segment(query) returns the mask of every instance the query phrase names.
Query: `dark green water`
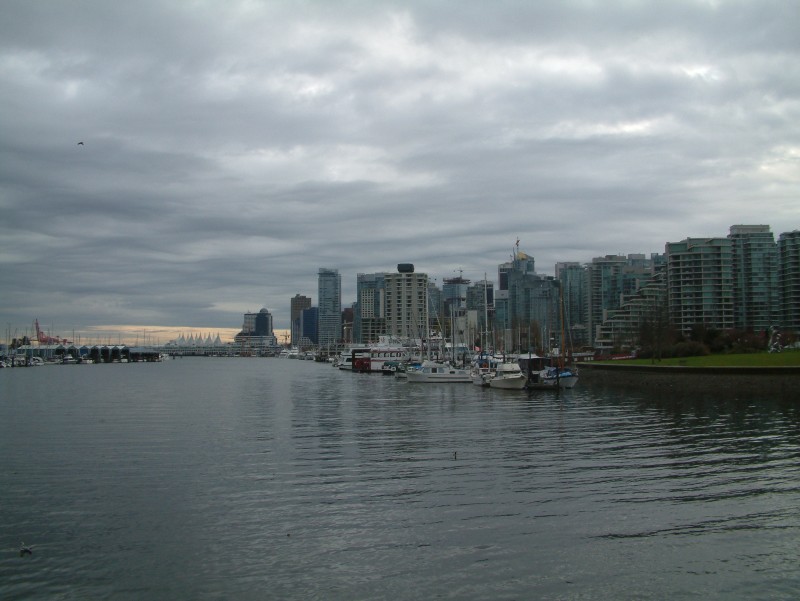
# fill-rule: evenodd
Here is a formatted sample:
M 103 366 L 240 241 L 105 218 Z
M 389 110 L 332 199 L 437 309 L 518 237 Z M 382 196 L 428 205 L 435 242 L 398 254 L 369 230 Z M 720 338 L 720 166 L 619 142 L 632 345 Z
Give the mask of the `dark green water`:
M 486 390 L 467 384 L 407 384 L 388 377 L 341 372 L 325 364 L 279 359 L 195 359 L 152 364 L 54 366 L 0 371 L 0 599 L 461 599 L 800 599 L 800 405 L 761 398 L 649 398 L 584 385 L 563 394 Z M 34 548 L 31 556 L 19 557 L 21 540 Z

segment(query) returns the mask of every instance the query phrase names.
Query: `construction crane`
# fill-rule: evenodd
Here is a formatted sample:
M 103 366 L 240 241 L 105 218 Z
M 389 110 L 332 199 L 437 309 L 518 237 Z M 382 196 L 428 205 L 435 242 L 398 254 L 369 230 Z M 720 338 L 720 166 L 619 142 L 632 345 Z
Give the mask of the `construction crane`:
M 62 339 L 56 336 L 50 336 L 41 331 L 39 323 L 37 318 L 34 323 L 36 332 L 37 340 L 39 344 L 68 344 L 71 342 L 66 339 Z

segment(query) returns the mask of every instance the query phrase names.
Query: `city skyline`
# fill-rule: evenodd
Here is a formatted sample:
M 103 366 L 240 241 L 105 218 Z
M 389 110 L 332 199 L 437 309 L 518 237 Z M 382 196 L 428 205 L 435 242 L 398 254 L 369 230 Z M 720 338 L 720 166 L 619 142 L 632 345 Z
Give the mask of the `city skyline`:
M 78 5 L 8 1 L 0 25 L 0 156 L 0 325 L 24 330 L 37 318 L 57 333 L 154 330 L 211 331 L 236 330 L 244 312 L 269 308 L 278 327 L 289 328 L 289 301 L 294 294 L 313 295 L 316 268 L 327 265 L 340 270 L 344 303 L 355 299 L 356 274 L 392 271 L 397 263 L 412 263 L 438 281 L 459 274 L 476 281 L 508 259 L 517 237 L 547 275 L 557 262 L 584 262 L 605 254 L 662 253 L 665 242 L 726 234 L 729 224 L 769 224 L 776 235 L 800 228 L 800 133 L 798 77 L 797 4 L 778 2 L 585 3 L 569 2 L 460 3 L 458 11 L 424 1 L 323 3 L 233 2 L 169 5 L 148 0 L 133 4 L 88 1 Z
M 183 336 L 221 336 L 226 342 L 232 340 L 237 333 L 247 329 L 247 319 L 258 311 L 247 311 L 244 315 L 245 323 L 243 327 L 213 328 L 161 327 L 143 328 L 139 326 L 100 326 L 96 331 L 82 332 L 88 340 L 130 343 L 133 338 L 156 340 L 160 343 Z M 559 271 L 574 267 L 582 271 L 605 264 L 627 264 L 644 262 L 650 264 L 653 257 L 660 256 L 660 261 L 666 261 L 666 250 L 694 239 L 688 237 L 678 241 L 666 242 L 663 253 L 645 253 L 607 254 L 584 261 L 557 262 L 553 271 L 557 279 Z M 777 260 L 779 238 L 786 234 L 796 241 L 798 229 L 791 232 L 773 232 L 768 224 L 736 224 L 730 226 L 726 236 L 702 236 L 693 240 L 700 241 L 719 239 L 736 240 L 744 231 L 766 235 L 773 245 Z M 334 268 L 317 268 L 317 288 L 324 287 L 322 281 L 333 279 L 335 288 L 330 293 L 329 300 L 338 296 L 339 313 L 354 306 L 358 299 L 357 294 L 350 299 L 344 298 L 341 292 L 347 279 Z M 520 242 L 518 238 L 512 252 L 523 266 L 523 272 L 547 278 L 553 275 L 535 268 L 535 256 L 519 246 Z M 399 269 L 417 271 L 412 264 L 397 264 L 395 268 L 369 274 L 359 273 L 352 277 L 359 285 L 364 277 L 370 282 L 377 276 L 397 277 Z M 442 293 L 447 287 L 445 280 L 470 282 L 470 278 L 464 277 L 465 270 L 461 269 L 456 277 L 434 278 L 425 273 L 418 273 Z M 511 267 L 511 262 L 499 262 L 491 275 L 486 274 L 486 281 L 494 290 L 494 286 L 502 287 L 501 276 Z M 291 340 L 292 330 L 288 321 L 285 325 L 275 320 L 274 334 L 278 343 L 285 344 Z M 300 301 L 300 306 L 318 309 L 318 303 L 315 297 L 297 293 L 287 301 L 292 307 Z M 589 308 L 586 324 L 588 331 L 593 331 L 602 321 L 592 315 L 601 313 L 599 307 L 596 311 Z M 41 330 L 64 337 L 65 333 L 43 325 Z M 267 310 L 273 320 L 276 310 L 272 307 L 262 307 L 261 311 Z M 31 336 L 32 328 L 19 331 L 19 336 L 26 335 Z M 773 280 L 771 285 L 776 287 L 773 292 L 777 294 L 777 280 Z M 758 322 L 758 327 L 763 329 L 767 322 Z M 16 338 L 17 334 L 6 332 L 7 336 Z M 482 278 L 472 280 L 473 284 L 482 282 Z M 469 291 L 466 283 L 464 293 Z M 587 273 L 589 280 L 594 277 Z

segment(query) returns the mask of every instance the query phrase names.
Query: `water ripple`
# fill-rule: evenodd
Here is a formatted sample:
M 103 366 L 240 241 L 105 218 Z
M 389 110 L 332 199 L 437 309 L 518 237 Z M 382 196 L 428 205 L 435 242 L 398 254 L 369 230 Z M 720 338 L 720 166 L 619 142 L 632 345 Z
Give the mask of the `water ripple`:
M 800 588 L 797 541 L 800 523 L 800 411 L 771 399 L 671 398 L 580 388 L 559 395 L 485 390 L 469 385 L 417 386 L 382 377 L 344 373 L 323 365 L 300 361 L 187 359 L 158 365 L 66 367 L 3 371 L 0 383 L 0 537 L 7 552 L 0 556 L 0 599 L 100 598 L 463 599 L 689 598 L 791 598 Z M 20 559 L 16 545 L 22 540 L 35 545 L 33 557 Z

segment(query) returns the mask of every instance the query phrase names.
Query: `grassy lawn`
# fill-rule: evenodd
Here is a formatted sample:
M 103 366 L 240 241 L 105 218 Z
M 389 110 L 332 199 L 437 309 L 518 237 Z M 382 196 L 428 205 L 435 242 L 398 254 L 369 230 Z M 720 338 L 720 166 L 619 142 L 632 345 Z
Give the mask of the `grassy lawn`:
M 665 359 L 654 362 L 650 359 L 623 360 L 610 362 L 616 364 L 649 365 L 703 367 L 729 367 L 752 366 L 758 367 L 773 366 L 800 366 L 800 350 L 784 351 L 780 353 L 774 353 L 728 354 Z

